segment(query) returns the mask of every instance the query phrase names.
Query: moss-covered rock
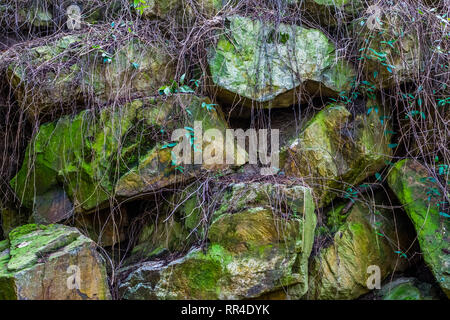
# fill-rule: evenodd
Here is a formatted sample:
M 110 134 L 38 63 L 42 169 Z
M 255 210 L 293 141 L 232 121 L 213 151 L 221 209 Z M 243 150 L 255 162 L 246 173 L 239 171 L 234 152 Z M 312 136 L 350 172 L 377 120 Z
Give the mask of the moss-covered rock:
M 105 50 L 95 45 L 93 49 L 86 47 L 86 43 L 90 43 L 95 40 L 86 41 L 86 36 L 80 35 L 67 35 L 54 40 L 46 45 L 23 49 L 20 56 L 8 67 L 8 79 L 20 107 L 26 112 L 31 119 L 49 114 L 53 116 L 71 112 L 79 106 L 85 106 L 92 103 L 105 104 L 111 101 L 136 96 L 143 96 L 156 95 L 160 86 L 171 82 L 174 78 L 174 68 L 170 57 L 160 45 L 147 45 L 137 39 L 131 39 L 115 48 Z
M 232 16 L 227 18 L 228 26 L 218 41 L 216 47 L 210 49 L 208 60 L 213 83 L 218 87 L 218 98 L 228 103 L 233 103 L 237 98 L 242 98 L 245 105 L 250 106 L 255 102 L 265 107 L 286 107 L 296 103 L 296 90 L 305 89 L 310 94 L 332 95 L 349 89 L 354 73 L 353 68 L 343 60 L 336 58 L 335 48 L 331 41 L 320 31 L 291 25 L 281 24 L 276 27 L 272 24 L 240 16 Z
M 425 261 L 433 273 L 437 281 L 447 296 L 450 297 L 450 239 L 448 233 L 450 229 L 450 224 L 449 219 L 439 214 L 439 208 L 438 204 L 441 200 L 433 190 L 438 190 L 436 183 L 429 176 L 427 169 L 418 162 L 410 159 L 406 159 L 396 163 L 393 167 L 389 174 L 388 179 L 389 186 L 394 192 L 404 207 L 416 230 L 420 246 Z
M 14 229 L 9 235 L 9 241 L 0 242 L 0 299 L 16 300 L 63 300 L 110 299 L 110 295 L 104 260 L 96 250 L 96 245 L 90 240 L 79 233 L 77 229 L 59 225 L 49 225 L 47 226 L 31 224 Z
M 370 274 L 368 267 L 374 265 L 380 267 L 380 282 L 394 271 L 401 271 L 407 266 L 406 259 L 401 257 L 396 251 L 403 252 L 410 246 L 412 237 L 405 234 L 404 223 L 399 216 L 395 216 L 395 221 L 392 213 L 386 210 L 378 210 L 358 202 L 353 207 L 345 222 L 334 235 L 334 241 L 332 245 L 321 249 L 319 254 L 312 260 L 309 272 L 309 291 L 305 297 L 309 299 L 330 300 L 349 300 L 357 298 L 363 294 L 369 292 L 367 281 Z
M 182 258 L 169 263 L 159 262 L 148 262 L 133 267 L 134 271 L 123 270 L 128 275 L 121 285 L 120 289 L 125 299 L 240 299 L 253 298 L 288 287 L 294 288 L 290 293 L 296 296 L 302 296 L 307 291 L 307 280 L 308 258 L 312 248 L 316 219 L 310 191 L 307 187 L 257 183 L 245 184 L 232 185 L 224 198 L 222 206 L 214 217 L 207 236 L 210 244 L 205 252 L 195 248 Z M 247 197 L 246 189 L 256 196 Z M 225 210 L 227 204 L 231 205 Z
M 227 125 L 219 109 L 208 110 L 202 106 L 212 103 L 209 99 L 190 95 L 176 95 L 164 100 L 139 99 L 122 106 L 104 108 L 98 112 L 86 110 L 73 117 L 62 117 L 57 121 L 42 125 L 27 148 L 24 161 L 20 170 L 11 184 L 23 206 L 32 210 L 36 221 L 40 223 L 54 223 L 68 217 L 75 211 L 90 211 L 94 209 L 109 206 L 109 200 L 115 197 L 126 198 L 157 190 L 163 187 L 192 178 L 202 170 L 227 169 L 227 165 L 210 165 L 205 162 L 201 165 L 175 165 L 171 149 L 176 145 L 170 143 L 173 130 L 185 127 L 194 127 L 194 121 L 201 121 L 204 131 L 213 127 L 223 133 Z M 203 147 L 222 151 L 224 147 L 218 139 L 210 142 L 204 140 Z
M 400 83 L 409 81 L 422 71 L 423 63 L 419 42 L 419 35 L 414 27 L 417 22 L 412 14 L 409 14 L 409 10 L 416 10 L 416 8 L 410 6 L 409 3 L 401 1 L 395 5 L 378 9 L 381 17 L 372 23 L 364 20 L 355 22 L 359 29 L 358 36 L 361 56 L 364 64 L 366 79 L 374 84 L 379 88 L 388 88 Z
M 377 297 L 383 300 L 434 300 L 438 299 L 438 296 L 431 284 L 419 282 L 416 278 L 399 278 L 382 286 L 380 291 L 376 293 Z
M 286 147 L 282 153 L 286 153 L 284 167 L 286 175 L 291 175 L 307 179 L 307 183 L 312 186 L 320 206 L 328 204 L 336 195 L 336 190 L 345 190 L 350 185 L 356 185 L 382 168 L 393 152 L 389 147 L 390 136 L 389 132 L 390 124 L 386 119 L 381 120 L 384 114 L 383 107 L 374 101 L 370 101 L 358 112 L 350 112 L 345 106 L 338 104 L 329 105 L 314 116 L 305 126 L 299 136 Z
M 79 9 L 81 26 L 88 24 L 95 24 L 106 20 L 113 17 L 116 12 L 120 9 L 120 0 L 79 0 L 75 2 L 67 0 L 26 0 L 14 1 L 6 0 L 4 4 L 0 4 L 0 27 L 10 31 L 16 31 L 33 32 L 58 30 L 67 28 L 66 25 L 68 14 L 68 8 L 72 5 L 76 5 Z

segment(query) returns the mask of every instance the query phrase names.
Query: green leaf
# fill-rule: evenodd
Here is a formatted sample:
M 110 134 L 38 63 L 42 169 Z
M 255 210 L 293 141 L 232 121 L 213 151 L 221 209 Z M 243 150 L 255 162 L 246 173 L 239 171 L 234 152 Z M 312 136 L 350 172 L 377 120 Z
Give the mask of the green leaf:
M 170 87 L 166 87 L 164 90 L 164 94 L 169 95 L 172 93 L 172 89 Z
M 450 215 L 443 212 L 439 212 L 440 215 L 446 218 L 450 218 Z
M 183 74 L 180 78 L 179 82 L 181 86 L 182 85 L 184 84 L 185 77 L 185 74 Z
M 173 142 L 175 143 L 169 143 L 162 146 L 161 147 L 160 149 L 163 150 L 161 149 L 171 148 L 177 145 L 177 142 Z
M 180 87 L 179 90 L 182 93 L 193 93 L 196 92 L 189 87 L 190 86 L 185 85 L 184 85 Z

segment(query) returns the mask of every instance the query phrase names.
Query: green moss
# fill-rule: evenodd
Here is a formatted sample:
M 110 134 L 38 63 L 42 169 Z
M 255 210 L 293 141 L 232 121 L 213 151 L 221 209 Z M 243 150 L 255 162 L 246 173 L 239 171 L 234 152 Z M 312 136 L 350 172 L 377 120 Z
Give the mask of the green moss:
M 330 104 L 310 119 L 297 137 L 290 141 L 284 168 L 287 175 L 292 175 L 307 179 L 314 187 L 314 193 L 321 207 L 325 206 L 337 196 L 333 190 L 345 190 L 350 185 L 356 185 L 385 166 L 385 161 L 392 152 L 388 145 L 388 138 L 384 135 L 385 128 L 389 128 L 390 124 L 382 125 L 374 112 L 367 116 L 367 111 L 363 111 L 354 115 L 342 104 Z M 384 109 L 380 105 L 378 117 L 382 114 Z M 370 101 L 365 105 L 373 105 Z M 316 183 L 318 178 L 321 183 Z
M 10 252 L 11 257 L 8 263 L 8 271 L 12 272 L 21 270 L 30 267 L 36 263 L 40 257 L 47 255 L 75 241 L 81 235 L 76 229 L 64 228 L 59 225 L 51 225 L 45 226 L 30 224 L 14 229 L 9 235 L 11 247 Z
M 185 261 L 180 268 L 177 269 L 180 278 L 185 278 L 188 291 L 195 297 L 203 297 L 203 299 L 217 299 L 220 293 L 220 286 L 218 283 L 219 280 L 224 281 L 229 275 L 226 269 L 226 265 L 232 261 L 232 255 L 220 245 L 214 244 L 208 249 L 206 254 L 199 252 L 195 252 L 192 254 L 187 256 Z
M 354 73 L 352 67 L 340 61 L 334 66 L 335 55 L 333 43 L 319 30 L 284 24 L 275 25 L 261 23 L 261 21 L 235 15 L 227 18 L 228 24 L 226 36 L 221 36 L 216 47 L 210 49 L 209 62 L 213 82 L 221 89 L 218 93 L 222 100 L 232 102 L 236 94 L 243 98 L 242 103 L 247 106 L 251 106 L 251 101 L 258 102 L 265 107 L 287 107 L 296 102 L 293 92 L 303 81 L 321 82 L 326 89 L 334 93 L 349 89 L 350 78 Z M 286 76 L 286 70 L 292 70 L 296 77 Z
M 203 102 L 211 104 L 210 100 L 192 96 L 182 96 L 182 102 L 192 113 L 192 119 L 187 117 L 183 107 L 178 104 L 175 98 L 153 104 L 146 99 L 136 100 L 119 108 L 106 108 L 97 113 L 92 111 L 84 111 L 73 117 L 62 117 L 56 122 L 42 125 L 39 131 L 27 148 L 24 162 L 18 174 L 12 179 L 11 184 L 25 207 L 34 209 L 45 217 L 47 208 L 44 204 L 55 191 L 63 189 L 74 204 L 76 210 L 89 211 L 104 204 L 113 194 L 117 184 L 128 172 L 150 172 L 145 168 L 147 159 L 153 159 L 159 151 L 156 146 L 166 139 L 160 133 L 162 126 L 170 135 L 170 131 L 179 128 L 181 121 L 186 126 L 193 126 L 194 120 L 202 121 L 204 130 L 211 128 L 226 129 L 226 123 L 218 112 L 208 112 L 201 106 Z M 174 168 L 168 168 L 164 174 L 169 177 L 173 174 Z M 163 166 L 155 171 L 155 176 L 163 173 Z
M 388 179 L 389 186 L 394 192 L 404 207 L 416 230 L 420 246 L 424 256 L 424 259 L 434 274 L 438 282 L 445 293 L 450 297 L 450 278 L 448 274 L 448 255 L 443 251 L 448 250 L 448 243 L 443 237 L 445 230 L 450 230 L 450 222 L 445 219 L 441 221 L 437 204 L 440 198 L 434 197 L 429 198 L 429 191 L 433 188 L 439 188 L 434 182 L 428 180 L 428 174 L 427 169 L 418 162 L 410 159 L 404 159 L 395 164 L 389 174 Z
M 423 298 L 419 289 L 414 286 L 410 283 L 405 283 L 399 285 L 394 288 L 383 297 L 383 300 L 423 300 Z
M 3 251 L 9 248 L 9 241 L 7 240 L 2 240 L 4 241 L 0 241 L 0 252 L 4 252 Z

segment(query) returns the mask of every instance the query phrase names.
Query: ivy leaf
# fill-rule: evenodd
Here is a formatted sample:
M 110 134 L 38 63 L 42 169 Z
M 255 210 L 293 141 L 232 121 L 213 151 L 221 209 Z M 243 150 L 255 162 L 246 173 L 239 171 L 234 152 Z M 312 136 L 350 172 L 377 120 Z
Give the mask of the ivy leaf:
M 179 90 L 182 93 L 193 93 L 196 92 L 189 87 L 190 86 L 185 85 L 184 85 L 180 87 Z
M 382 177 L 380 173 L 375 173 L 375 176 L 378 181 L 381 181 L 382 179 Z
M 185 74 L 183 74 L 180 78 L 179 83 L 180 81 L 180 85 L 183 85 L 184 83 L 185 78 Z
M 161 149 L 171 148 L 177 145 L 177 142 L 173 142 L 175 143 L 169 143 L 162 146 L 161 147 L 160 149 L 163 150 Z

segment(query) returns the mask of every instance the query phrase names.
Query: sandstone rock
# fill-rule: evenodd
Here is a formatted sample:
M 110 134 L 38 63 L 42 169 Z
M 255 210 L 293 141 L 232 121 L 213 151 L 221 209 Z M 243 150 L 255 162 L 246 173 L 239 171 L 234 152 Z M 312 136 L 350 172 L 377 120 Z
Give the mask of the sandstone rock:
M 419 37 L 415 29 L 410 29 L 415 23 L 411 15 L 408 15 L 410 3 L 403 1 L 399 1 L 396 5 L 379 9 L 379 18 L 380 23 L 374 22 L 368 24 L 367 20 L 361 27 L 362 20 L 358 26 L 361 30 L 358 31 L 360 46 L 366 74 L 366 79 L 380 88 L 388 88 L 400 83 L 409 81 L 420 72 L 423 65 L 422 56 L 420 52 Z
M 84 106 L 90 103 L 104 104 L 114 100 L 138 96 L 156 95 L 160 86 L 171 82 L 174 78 L 174 68 L 170 57 L 159 44 L 147 45 L 136 39 L 131 39 L 116 49 L 107 51 L 100 48 L 94 49 L 87 48 L 85 36 L 67 35 L 42 46 L 25 49 L 21 54 L 8 68 L 8 78 L 20 108 L 27 112 L 28 116 L 32 119 L 50 114 L 54 116 L 72 111 L 80 105 Z
M 450 298 L 450 239 L 448 234 L 450 227 L 449 219 L 441 215 L 440 217 L 438 203 L 442 200 L 433 193 L 433 189 L 437 190 L 436 182 L 429 179 L 429 175 L 425 167 L 418 162 L 410 159 L 406 159 L 396 163 L 390 172 L 388 178 L 389 185 L 400 201 L 413 224 L 416 230 L 420 246 L 425 261 L 433 273 L 437 282 L 441 287 L 445 294 Z
M 208 110 L 204 106 L 212 103 L 209 99 L 186 94 L 173 96 L 166 99 L 140 99 L 119 107 L 104 108 L 98 114 L 94 111 L 86 110 L 73 117 L 62 117 L 58 121 L 44 124 L 28 146 L 22 167 L 16 176 L 11 180 L 11 184 L 23 206 L 32 210 L 36 222 L 43 223 L 54 223 L 64 219 L 76 212 L 86 212 L 109 206 L 109 200 L 115 197 L 124 199 L 145 194 L 194 177 L 202 170 L 227 169 L 228 165 L 212 165 L 205 162 L 201 165 L 175 165 L 172 149 L 176 143 L 170 143 L 172 131 L 186 127 L 194 128 L 194 121 L 200 121 L 204 130 L 214 128 L 223 133 L 227 125 L 219 109 Z M 204 140 L 202 147 L 222 152 L 224 145 L 218 139 L 210 142 Z M 245 160 L 245 152 L 239 148 L 236 154 L 241 154 Z
M 59 225 L 40 226 L 31 224 L 22 226 L 13 230 L 9 235 L 9 240 L 0 242 L 0 299 L 16 300 L 86 300 L 90 299 L 101 300 L 111 298 L 109 290 L 104 261 L 96 250 L 96 246 L 92 241 L 80 234 L 77 229 Z
M 186 256 L 168 263 L 153 260 L 123 271 L 129 274 L 120 287 L 124 299 L 245 299 L 258 297 L 285 287 L 295 288 L 294 294 L 300 296 L 307 291 L 307 280 L 308 258 L 311 251 L 316 221 L 310 190 L 306 187 L 264 183 L 242 183 L 231 186 L 208 231 L 208 237 L 210 244 L 205 252 L 198 249 L 191 250 Z
M 331 104 L 314 116 L 306 125 L 297 139 L 292 140 L 285 150 L 285 162 L 284 167 L 286 175 L 290 175 L 305 178 L 307 183 L 312 186 L 320 206 L 328 204 L 336 195 L 335 191 L 347 189 L 349 185 L 355 185 L 372 175 L 385 166 L 385 163 L 393 152 L 389 147 L 390 136 L 388 132 L 390 128 L 389 121 L 385 119 L 381 120 L 384 114 L 383 107 L 374 101 L 369 101 L 360 111 L 353 114 L 344 106 L 339 104 Z
M 166 200 L 160 200 L 156 214 L 150 217 L 140 232 L 138 243 L 133 249 L 129 261 L 140 261 L 147 260 L 164 255 L 188 251 L 196 241 L 201 240 L 206 222 L 203 218 L 201 197 L 197 197 L 203 193 L 203 188 L 202 184 L 195 183 L 182 190 L 177 190 Z
M 76 1 L 64 0 L 20 0 L 7 2 L 4 4 L 0 4 L 0 28 L 2 27 L 9 31 L 23 31 L 30 32 L 48 30 L 56 28 L 68 30 L 66 23 L 68 18 L 68 8 L 74 4 L 79 8 L 80 20 L 81 25 L 98 23 L 104 21 L 108 17 L 113 17 L 116 12 L 120 9 L 120 0 L 104 1 L 106 0 L 80 0 Z
M 393 214 L 386 210 L 378 211 L 374 208 L 370 208 L 358 202 L 354 205 L 345 222 L 334 235 L 334 242 L 330 247 L 322 248 L 318 256 L 314 257 L 309 272 L 309 291 L 305 297 L 309 299 L 330 300 L 348 300 L 355 299 L 365 293 L 369 292 L 367 281 L 372 272 L 368 268 L 372 266 L 380 267 L 380 275 L 381 281 L 394 271 L 402 271 L 406 266 L 406 259 L 402 258 L 396 251 L 402 252 L 408 248 L 411 243 L 409 238 L 405 234 L 401 220 L 396 215 L 394 223 Z M 398 237 L 395 231 L 398 230 Z
M 248 106 L 257 103 L 265 107 L 286 107 L 296 103 L 296 94 L 299 89 L 304 89 L 310 94 L 335 95 L 340 92 L 350 89 L 354 74 L 353 68 L 342 59 L 336 59 L 335 47 L 332 43 L 321 31 L 297 26 L 282 24 L 276 27 L 272 24 L 240 16 L 232 16 L 227 19 L 229 25 L 220 38 L 215 48 L 210 48 L 208 60 L 213 83 L 218 87 L 218 99 L 230 104 L 238 100 Z

